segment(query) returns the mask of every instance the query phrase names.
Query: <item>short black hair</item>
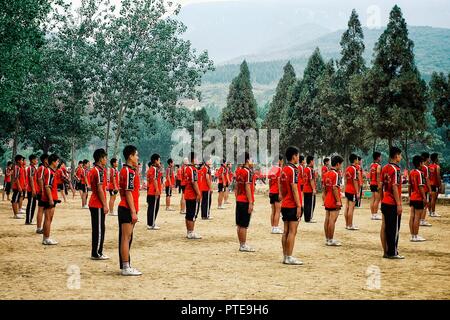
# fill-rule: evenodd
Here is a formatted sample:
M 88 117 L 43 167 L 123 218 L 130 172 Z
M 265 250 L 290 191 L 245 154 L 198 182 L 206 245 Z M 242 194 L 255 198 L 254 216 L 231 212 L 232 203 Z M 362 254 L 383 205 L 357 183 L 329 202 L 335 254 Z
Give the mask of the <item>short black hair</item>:
M 297 147 L 291 146 L 287 148 L 285 153 L 286 159 L 287 161 L 291 161 L 294 155 L 298 155 L 299 153 L 299 149 Z
M 377 151 L 374 151 L 372 156 L 374 161 L 378 159 L 381 155 L 381 153 Z
M 84 159 L 82 163 L 84 164 L 82 165 L 86 165 L 88 162 L 89 164 L 89 160 L 85 159 Z
M 49 155 L 46 153 L 45 153 L 41 155 L 40 158 L 41 163 L 44 163 L 45 160 L 48 160 Z
M 436 162 L 438 159 L 438 153 L 432 153 L 430 156 L 431 161 Z
M 35 154 L 31 154 L 29 157 L 29 160 L 30 162 L 38 158 L 37 157 Z
M 414 156 L 412 160 L 413 164 L 416 168 L 419 168 L 422 162 L 422 156 L 417 155 L 415 156 Z
M 25 160 L 26 159 L 23 155 L 22 158 L 22 160 Z
M 78 165 L 83 164 L 83 161 L 81 159 L 78 163 Z M 47 156 L 47 158 L 48 158 L 48 157 Z
M 352 165 L 354 162 L 354 161 L 358 159 L 358 156 L 357 155 L 352 153 L 352 155 L 351 153 L 349 157 L 349 161 Z
M 195 159 L 195 154 L 196 153 L 192 152 L 190 154 L 190 158 L 191 164 Z
M 324 164 L 326 164 L 331 160 L 329 158 L 325 158 L 323 161 Z
M 180 165 L 176 164 L 175 166 L 176 168 L 180 168 Z
M 23 156 L 19 154 L 17 154 L 14 159 L 15 161 L 16 162 L 17 162 L 23 159 Z
M 422 155 L 423 160 L 425 161 L 430 158 L 430 154 L 427 152 L 422 152 L 421 157 Z
M 106 151 L 102 148 L 98 149 L 97 148 L 94 152 L 93 157 L 95 162 L 101 161 L 99 160 L 101 159 L 107 156 L 107 155 Z
M 336 155 L 331 158 L 331 164 L 333 167 L 336 166 L 336 165 L 344 162 L 344 160 L 340 155 Z
M 50 164 L 57 161 L 58 159 L 59 161 L 59 156 L 56 154 L 51 154 L 48 158 L 48 160 L 49 164 Z
M 299 155 L 299 161 L 300 163 L 305 159 L 303 155 Z
M 250 156 L 249 152 L 245 152 L 244 155 L 244 162 L 246 163 L 250 160 Z
M 112 166 L 118 161 L 117 158 L 111 158 L 110 163 L 111 167 Z
M 279 162 L 280 161 L 284 160 L 283 154 L 282 156 L 281 153 L 278 157 Z
M 7 164 L 7 166 L 9 166 L 13 164 L 12 161 L 8 161 Z
M 397 155 L 402 153 L 401 149 L 397 147 L 393 146 L 394 147 L 391 147 L 389 151 L 389 155 L 390 159 L 392 159 Z
M 160 155 L 155 153 L 156 154 L 152 154 L 151 158 L 151 162 L 152 164 L 156 162 L 156 161 L 160 159 Z
M 359 155 L 357 158 L 360 162 L 362 159 Z
M 137 152 L 137 148 L 135 146 L 131 145 L 128 145 L 124 147 L 123 151 L 123 155 L 125 159 L 126 162 L 130 156 L 135 154 Z
M 306 163 L 309 164 L 313 159 L 314 161 L 314 157 L 310 155 L 309 154 L 306 158 Z
M 173 159 L 169 158 L 167 161 L 167 163 L 169 166 L 172 162 L 173 164 Z

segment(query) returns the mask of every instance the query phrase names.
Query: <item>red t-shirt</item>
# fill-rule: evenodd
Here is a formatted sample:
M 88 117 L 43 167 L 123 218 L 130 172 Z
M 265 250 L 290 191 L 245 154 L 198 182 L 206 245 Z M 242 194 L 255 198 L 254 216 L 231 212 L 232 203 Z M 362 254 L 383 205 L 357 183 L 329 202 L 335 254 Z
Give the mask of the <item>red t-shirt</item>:
M 49 167 L 44 169 L 43 182 L 44 188 L 41 199 L 44 203 L 49 201 L 46 190 L 45 189 L 47 186 L 51 188 L 51 193 L 53 201 L 58 200 L 58 193 L 56 177 L 57 174 L 56 171 Z
M 13 170 L 9 168 L 6 168 L 5 182 L 7 183 L 11 182 L 11 177 Z
M 377 171 L 379 167 L 381 167 L 382 166 L 378 163 L 372 163 L 370 167 L 370 184 L 371 186 L 375 186 L 378 185 L 377 176 Z
M 162 189 L 161 190 L 162 182 L 162 178 L 163 176 L 161 171 L 159 168 L 152 165 L 147 171 L 147 195 L 152 195 L 152 196 L 156 195 L 156 191 L 157 192 L 161 193 Z M 156 189 L 154 185 L 155 180 L 155 178 L 157 183 L 157 187 Z
M 247 203 L 250 201 L 247 197 L 246 190 L 245 188 L 246 184 L 250 184 L 251 194 L 252 197 L 251 202 L 254 202 L 254 178 L 255 178 L 253 173 L 252 170 L 246 167 L 241 167 L 236 170 L 237 197 L 236 198 L 237 203 L 238 202 L 243 202 Z
M 114 189 L 114 181 L 116 181 L 117 188 L 118 186 L 118 171 L 116 168 L 112 168 L 112 167 L 108 169 L 108 181 L 107 188 L 109 191 L 113 191 Z
M 181 182 L 182 176 L 182 172 L 181 168 L 178 168 L 176 175 L 177 176 L 177 180 L 180 180 Z
M 187 166 L 183 164 L 181 167 L 181 180 L 180 184 L 181 186 L 185 186 L 186 185 L 185 176 L 185 170 Z
M 321 169 L 321 172 L 322 182 L 324 182 L 324 177 L 325 175 L 329 170 L 328 166 L 324 165 L 323 165 Z
M 122 168 L 120 172 L 119 186 L 120 194 L 121 202 L 120 200 L 119 206 L 130 209 L 126 199 L 126 191 L 132 191 L 132 195 L 136 212 L 140 211 L 139 210 L 139 195 L 140 183 L 139 176 L 136 172 L 136 169 L 132 167 L 125 164 Z
M 211 171 L 209 167 L 210 166 L 204 165 L 198 172 L 198 184 L 200 191 L 204 192 L 205 191 L 210 191 L 210 189 L 207 182 L 207 178 L 208 176 L 211 180 Z
M 12 188 L 13 190 L 17 190 L 19 189 L 19 185 L 22 189 L 26 186 L 22 183 L 23 179 L 21 176 L 23 175 L 21 167 L 20 167 L 17 165 L 15 165 L 13 174 L 14 176 L 14 182 Z
M 227 170 L 225 166 L 224 165 L 220 165 L 222 166 L 218 169 L 217 173 L 218 179 L 219 177 L 218 183 L 221 184 L 225 183 L 224 179 L 227 172 Z
M 173 167 L 167 167 L 166 170 L 166 174 L 165 172 L 166 177 L 165 186 L 168 187 L 173 187 L 175 184 L 175 179 L 174 174 Z
M 24 190 L 24 192 L 27 187 L 27 180 L 26 171 L 25 167 L 21 166 L 23 167 L 20 167 L 20 178 L 19 178 L 21 185 Z
M 393 193 L 393 188 L 398 188 L 399 195 L 401 195 L 401 171 L 399 166 L 393 163 L 389 163 L 382 168 L 381 177 L 383 185 L 383 196 L 382 203 L 390 205 L 397 205 Z
M 425 193 L 429 192 L 428 185 L 427 186 L 427 182 L 429 179 L 429 173 L 428 166 L 424 165 L 422 165 L 420 169 L 423 173 L 425 181 L 424 188 Z
M 234 175 L 231 168 L 228 168 L 228 183 L 232 183 L 231 182 L 233 178 L 233 174 Z
M 414 169 L 410 171 L 409 179 L 411 191 L 410 200 L 413 201 L 423 201 L 422 194 L 421 194 L 419 186 L 424 186 L 425 184 L 425 180 L 423 174 L 420 170 L 416 169 Z
M 279 191 L 278 183 L 278 179 L 281 178 L 281 174 L 282 170 L 281 167 L 277 166 L 273 166 L 270 170 L 268 174 L 269 184 L 270 190 L 269 188 L 269 193 L 273 194 L 277 194 L 281 191 Z
M 438 186 L 438 168 L 440 168 L 440 166 L 439 165 L 435 163 L 431 163 L 428 167 L 429 171 L 429 178 L 431 186 L 439 187 Z
M 37 180 L 42 179 L 43 182 L 45 167 L 42 163 L 37 170 L 37 172 L 35 176 L 37 188 L 36 187 L 36 192 L 37 194 L 41 194 L 42 190 L 40 188 L 39 181 Z
M 184 171 L 185 189 L 184 196 L 186 200 L 195 200 L 197 196 L 193 186 L 193 183 L 198 181 L 198 173 L 196 168 L 192 165 L 187 165 L 189 166 L 186 166 Z
M 313 190 L 311 182 L 315 177 L 314 169 L 308 166 L 304 169 L 303 178 L 304 183 L 303 192 L 306 193 L 313 193 Z
M 103 205 L 98 196 L 98 189 L 100 188 L 102 191 L 106 201 L 106 192 L 107 182 L 106 175 L 107 173 L 106 168 L 103 168 L 97 165 L 91 170 L 89 175 L 91 188 L 92 192 L 89 203 L 89 207 L 96 208 L 103 208 Z
M 28 182 L 27 188 L 27 192 L 32 192 L 32 185 L 34 185 L 35 192 L 37 192 L 38 189 L 36 176 L 37 168 L 31 165 L 27 168 L 27 175 L 29 183 Z
M 84 170 L 82 167 L 77 167 L 75 174 L 76 177 L 78 181 L 84 184 L 83 180 L 83 176 Z
M 339 199 L 341 199 L 341 193 L 342 177 L 341 172 L 337 171 L 336 169 L 332 168 L 331 170 L 325 173 L 324 178 L 324 183 L 326 190 L 326 194 L 324 204 L 326 209 L 337 209 L 336 200 L 336 199 L 333 192 L 333 187 L 337 187 L 338 189 Z
M 357 167 L 353 165 L 351 165 L 347 167 L 345 172 L 346 178 L 346 183 L 345 192 L 351 194 L 357 194 L 357 192 L 354 186 L 354 180 L 357 180 L 358 182 L 359 176 L 359 175 Z
M 282 208 L 295 208 L 297 207 L 291 186 L 291 184 L 296 184 L 298 189 L 299 183 L 299 169 L 294 165 L 290 163 L 283 167 L 281 174 L 281 188 L 282 200 L 281 204 Z M 299 190 L 299 195 L 300 197 L 301 192 Z M 301 205 L 301 199 L 300 202 Z

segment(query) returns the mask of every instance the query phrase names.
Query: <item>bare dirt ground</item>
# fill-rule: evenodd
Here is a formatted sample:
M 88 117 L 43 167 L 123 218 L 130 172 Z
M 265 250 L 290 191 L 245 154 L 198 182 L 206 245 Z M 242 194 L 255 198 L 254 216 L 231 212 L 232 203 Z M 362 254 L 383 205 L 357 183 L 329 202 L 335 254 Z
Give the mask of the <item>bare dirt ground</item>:
M 407 258 L 401 261 L 383 259 L 379 239 L 380 221 L 371 221 L 367 199 L 363 203 L 363 208 L 356 211 L 355 222 L 361 229 L 357 231 L 345 231 L 343 214 L 338 219 L 335 238 L 343 242 L 343 247 L 325 247 L 323 232 L 324 211 L 320 199 L 315 214 L 316 224 L 300 223 L 294 254 L 304 262 L 304 266 L 286 266 L 281 263 L 281 235 L 270 235 L 270 210 L 268 197 L 257 194 L 255 209 L 249 229 L 248 242 L 258 251 L 254 253 L 239 253 L 234 221 L 234 203 L 228 205 L 226 210 L 217 210 L 217 191 L 213 196 L 212 221 L 197 220 L 196 231 L 203 236 L 202 240 L 194 241 L 185 239 L 184 217 L 178 211 L 166 212 L 162 204 L 158 221 L 161 231 L 146 231 L 146 213 L 145 194 L 141 194 L 140 221 L 137 225 L 131 253 L 132 264 L 143 272 L 142 277 L 121 277 L 118 268 L 117 217 L 108 216 L 104 253 L 112 258 L 107 261 L 90 261 L 91 232 L 89 211 L 81 208 L 79 196 L 57 207 L 51 236 L 60 243 L 51 247 L 41 245 L 41 236 L 34 234 L 35 226 L 24 226 L 24 220 L 13 220 L 9 202 L 0 202 L 0 299 L 377 299 L 450 299 L 450 206 L 439 205 L 436 211 L 443 217 L 431 219 L 432 228 L 422 228 L 420 234 L 429 240 L 423 243 L 409 242 L 408 210 L 403 214 L 400 238 L 400 253 Z M 173 202 L 178 210 L 179 195 L 175 192 Z M 78 276 L 73 274 L 79 268 L 80 289 L 75 284 Z M 234 202 L 234 196 L 230 194 L 230 201 Z

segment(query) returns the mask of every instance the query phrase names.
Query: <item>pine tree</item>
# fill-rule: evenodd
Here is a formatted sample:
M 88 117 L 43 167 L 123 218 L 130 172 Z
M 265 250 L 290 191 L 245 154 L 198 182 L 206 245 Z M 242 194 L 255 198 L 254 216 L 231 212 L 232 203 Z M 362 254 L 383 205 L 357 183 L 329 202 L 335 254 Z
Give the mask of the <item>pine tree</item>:
M 443 73 L 438 73 L 434 72 L 432 76 L 430 83 L 430 92 L 431 98 L 433 105 L 433 114 L 439 127 L 446 126 L 450 126 L 450 72 L 447 79 Z

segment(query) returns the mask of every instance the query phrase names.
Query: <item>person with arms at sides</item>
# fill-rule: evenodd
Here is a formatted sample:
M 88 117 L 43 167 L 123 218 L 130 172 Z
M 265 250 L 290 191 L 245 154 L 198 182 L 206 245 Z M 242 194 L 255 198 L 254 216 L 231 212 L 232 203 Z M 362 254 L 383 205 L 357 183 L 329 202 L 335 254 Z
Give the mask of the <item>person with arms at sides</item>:
M 427 204 L 427 197 L 426 199 L 424 184 L 425 186 L 425 179 L 423 173 L 420 169 L 422 165 L 422 156 L 413 156 L 413 164 L 415 168 L 410 172 L 409 177 L 409 181 L 408 192 L 410 200 L 410 219 L 409 223 L 411 235 L 411 242 L 421 242 L 427 240 L 419 235 L 419 231 L 420 221 L 423 211 Z
M 13 163 L 10 161 L 8 161 L 5 170 L 4 186 L 2 196 L 2 201 L 6 200 L 5 199 L 5 193 L 7 197 L 7 201 L 10 201 L 11 183 L 11 177 L 13 173 L 13 169 L 12 167 Z
M 43 229 L 42 225 L 43 221 L 43 217 L 44 207 L 42 201 L 42 194 L 44 191 L 44 172 L 45 170 L 48 166 L 48 154 L 43 154 L 39 157 L 41 162 L 37 170 L 36 176 L 37 184 L 37 196 L 38 204 L 37 221 L 36 232 L 37 234 L 41 234 L 43 233 Z
M 221 166 L 217 172 L 218 180 L 218 209 L 226 209 L 223 205 L 224 199 L 224 193 L 227 191 L 225 190 L 227 183 L 228 179 L 227 174 L 226 160 L 224 158 Z
M 186 166 L 184 170 L 184 174 L 185 188 L 184 193 L 186 204 L 186 210 L 185 221 L 187 232 L 187 239 L 201 239 L 201 236 L 194 232 L 195 224 L 198 214 L 200 207 L 201 197 L 201 193 L 198 184 L 198 172 L 195 166 L 196 161 L 194 152 L 191 152 L 190 156 L 191 164 Z
M 274 164 L 270 170 L 268 175 L 269 183 L 269 198 L 271 206 L 271 234 L 283 234 L 283 230 L 279 227 L 279 223 L 281 211 L 281 203 L 282 199 L 281 190 L 281 174 L 284 160 L 282 155 L 278 155 L 277 164 Z
M 232 173 L 231 170 L 231 164 L 228 160 L 225 166 L 226 185 L 225 183 L 224 185 L 224 204 L 230 204 L 230 202 L 228 200 L 230 189 Z
M 30 166 L 26 169 L 26 173 L 28 178 L 27 195 L 28 201 L 26 209 L 26 215 L 25 224 L 31 225 L 33 220 L 36 206 L 36 198 L 37 186 L 36 173 L 37 169 L 36 166 L 38 162 L 36 155 L 33 154 L 29 156 Z
M 167 164 L 169 165 L 168 166 L 165 173 L 165 183 L 166 203 L 166 211 L 174 211 L 174 209 L 170 207 L 171 203 L 171 199 L 173 190 L 175 184 L 174 163 L 172 159 L 168 159 Z
M 436 203 L 441 186 L 441 170 L 439 164 L 438 153 L 434 153 L 430 156 L 432 163 L 428 166 L 429 170 L 430 177 L 431 195 L 431 207 L 430 214 L 429 212 L 430 217 L 438 217 L 442 216 L 438 214 L 435 211 Z
M 345 191 L 345 195 L 347 199 L 345 208 L 344 213 L 346 224 L 346 230 L 358 230 L 360 229 L 353 225 L 353 216 L 356 203 L 358 200 L 359 180 L 359 173 L 357 168 L 358 162 L 358 156 L 354 154 L 350 154 L 349 161 L 351 165 L 346 168 L 345 175 L 346 184 Z
M 23 159 L 22 155 L 16 155 L 14 159 L 15 161 L 14 170 L 12 174 L 12 187 L 13 193 L 11 201 L 14 217 L 16 219 L 21 219 L 24 217 L 19 216 L 19 204 L 21 196 L 24 190 L 25 186 L 23 182 L 25 180 L 21 176 L 23 173 L 21 169 L 23 163 Z
M 356 166 L 358 174 L 358 184 L 357 195 L 358 193 L 357 202 L 355 203 L 355 207 L 360 208 L 362 199 L 363 191 L 364 178 L 362 164 L 362 159 L 359 155 L 358 158 L 358 163 Z
M 110 197 L 109 204 L 109 211 L 111 216 L 117 216 L 117 212 L 115 209 L 115 202 L 117 195 L 119 191 L 119 173 L 118 168 L 117 170 L 119 164 L 118 159 L 114 158 L 113 157 L 110 161 L 109 175 L 108 188 L 109 193 Z
M 433 225 L 426 221 L 427 213 L 427 208 L 430 213 L 431 211 L 431 206 L 430 195 L 431 187 L 429 170 L 428 166 L 430 163 L 430 155 L 428 152 L 424 152 L 421 154 L 423 163 L 421 167 L 421 171 L 423 172 L 425 180 L 425 183 L 424 187 L 425 193 L 427 200 L 427 205 L 424 209 L 422 215 L 420 223 L 420 226 L 430 227 Z
M 181 193 L 180 202 L 180 214 L 186 214 L 186 210 L 185 191 L 186 182 L 185 179 L 185 170 L 189 163 L 189 159 L 185 158 L 183 159 L 183 163 L 180 169 L 181 171 L 181 175 L 180 186 L 182 194 Z
M 328 172 L 330 169 L 330 160 L 329 158 L 325 158 L 323 161 L 323 165 L 321 169 L 321 176 L 322 190 L 324 190 L 325 186 L 324 181 L 324 177 L 327 171 Z M 325 201 L 325 195 L 323 191 L 322 193 L 322 198 L 324 204 Z
M 78 162 L 78 166 L 75 170 L 74 176 L 75 180 L 75 189 L 79 191 L 80 196 L 82 199 L 82 192 L 83 194 L 82 188 L 82 184 L 83 166 L 83 161 L 80 161 Z
M 203 165 L 199 171 L 198 178 L 198 182 L 199 188 L 202 194 L 201 211 L 201 215 L 203 220 L 212 220 L 210 215 L 211 209 L 210 211 L 212 200 L 212 189 L 211 172 L 210 165 L 212 160 L 207 160 Z
M 370 167 L 370 190 L 372 194 L 370 201 L 370 205 L 372 217 L 370 218 L 373 220 L 380 220 L 383 218 L 378 213 L 380 201 L 380 194 L 379 189 L 380 191 L 382 185 L 381 180 L 381 153 L 376 150 L 373 154 L 373 162 Z
M 44 188 L 42 192 L 42 203 L 44 210 L 44 217 L 43 238 L 42 245 L 54 245 L 58 244 L 58 242 L 50 238 L 51 226 L 53 219 L 55 211 L 56 204 L 62 202 L 58 198 L 57 180 L 59 179 L 56 172 L 59 162 L 59 156 L 55 154 L 51 154 L 48 158 L 48 162 L 49 166 L 44 169 L 43 181 Z
M 22 164 L 20 168 L 20 174 L 21 184 L 23 188 L 19 198 L 19 204 L 18 206 L 20 215 L 25 213 L 25 211 L 23 208 L 23 202 L 26 196 L 26 192 L 28 185 L 28 178 L 26 174 L 26 161 L 25 157 L 22 156 Z
M 153 154 L 149 163 L 149 167 L 147 173 L 147 202 L 148 206 L 147 211 L 147 230 L 158 230 L 161 228 L 156 225 L 156 219 L 159 211 L 160 205 L 160 200 L 162 188 L 162 183 L 163 175 L 160 169 L 161 164 L 161 160 L 159 154 Z
M 307 156 L 306 161 L 307 166 L 305 167 L 303 175 L 304 186 L 303 188 L 304 210 L 304 218 L 306 223 L 317 223 L 313 219 L 316 200 L 317 187 L 316 184 L 316 176 L 314 170 L 314 156 Z
M 178 193 L 181 194 L 181 179 L 182 173 L 179 165 L 177 165 L 175 166 L 176 170 L 176 188 L 178 188 Z

